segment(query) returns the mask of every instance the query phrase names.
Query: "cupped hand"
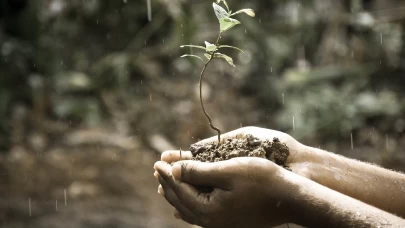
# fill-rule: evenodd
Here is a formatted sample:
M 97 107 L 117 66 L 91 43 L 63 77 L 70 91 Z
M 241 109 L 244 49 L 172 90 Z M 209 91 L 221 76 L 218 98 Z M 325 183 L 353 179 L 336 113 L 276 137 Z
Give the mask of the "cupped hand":
M 156 162 L 155 168 L 161 187 L 160 191 L 171 205 L 175 207 L 183 220 L 189 223 L 208 228 L 225 227 L 269 227 L 289 222 L 288 210 L 292 193 L 296 189 L 287 178 L 290 172 L 265 159 L 244 157 L 213 163 L 204 163 L 196 161 L 183 161 L 175 162 L 173 166 L 166 162 Z M 201 186 L 209 186 L 211 191 L 202 190 Z
M 244 127 L 221 135 L 221 141 L 231 138 L 240 138 L 247 135 L 252 135 L 257 138 L 263 141 L 266 140 L 271 140 L 274 138 L 278 138 L 280 142 L 284 143 L 288 146 L 290 150 L 290 154 L 287 159 L 286 165 L 295 173 L 305 177 L 309 177 L 307 170 L 307 162 L 309 158 L 307 146 L 302 144 L 289 135 L 285 133 L 278 131 L 263 128 L 255 127 Z M 168 163 L 171 163 L 182 160 L 188 160 L 192 158 L 192 152 L 175 150 L 163 152 L 161 156 L 161 160 Z M 206 144 L 214 142 L 217 142 L 217 136 L 213 136 L 213 137 L 197 142 L 197 144 Z

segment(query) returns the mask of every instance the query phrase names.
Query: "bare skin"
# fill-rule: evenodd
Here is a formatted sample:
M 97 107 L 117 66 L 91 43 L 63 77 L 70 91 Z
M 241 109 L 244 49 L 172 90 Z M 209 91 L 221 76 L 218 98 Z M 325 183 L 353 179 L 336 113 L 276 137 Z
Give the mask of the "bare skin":
M 156 168 L 160 175 L 155 174 L 159 179 L 161 183 L 160 191 L 172 205 L 176 207 L 184 220 L 189 222 L 207 227 L 219 227 L 219 219 L 212 216 L 229 215 L 244 221 L 236 221 L 236 224 L 222 224 L 222 228 L 228 226 L 243 227 L 245 221 L 255 227 L 267 227 L 287 222 L 292 222 L 309 226 L 379 226 L 405 226 L 405 221 L 393 214 L 405 217 L 405 194 L 404 189 L 405 175 L 306 146 L 284 133 L 256 127 L 246 127 L 223 135 L 222 138 L 237 137 L 250 134 L 262 139 L 271 139 L 276 136 L 290 148 L 291 154 L 287 162 L 294 173 L 289 172 L 265 160 L 254 158 L 239 158 L 208 165 L 204 163 L 185 161 L 172 167 L 166 163 L 157 163 Z M 205 216 L 196 216 L 196 209 L 199 202 L 211 209 L 209 202 L 220 202 L 220 205 L 227 205 L 226 202 L 233 202 L 233 205 L 244 205 L 250 213 L 243 216 L 236 210 L 232 210 L 232 204 L 224 208 L 216 208 L 215 213 L 207 214 L 207 209 L 201 210 Z M 169 163 L 191 158 L 191 153 L 183 151 L 181 157 L 178 151 L 169 151 L 162 154 L 162 160 Z M 198 196 L 191 205 L 178 195 L 185 196 L 177 185 L 187 186 L 187 190 Z M 212 193 L 204 193 L 198 192 L 197 185 L 207 185 L 215 188 Z M 213 182 L 207 183 L 193 183 L 204 176 Z M 201 176 L 189 179 L 185 178 L 186 173 L 194 173 Z M 215 141 L 215 137 L 199 142 L 204 143 Z M 299 213 L 298 220 L 287 215 Z M 252 221 L 258 221 L 257 226 L 252 225 Z M 290 212 L 297 209 L 301 210 L 294 213 Z M 175 179 L 169 176 L 172 172 Z M 210 172 L 203 172 L 199 169 L 205 170 Z M 287 214 L 285 208 L 290 210 Z M 231 188 L 224 184 L 230 184 Z

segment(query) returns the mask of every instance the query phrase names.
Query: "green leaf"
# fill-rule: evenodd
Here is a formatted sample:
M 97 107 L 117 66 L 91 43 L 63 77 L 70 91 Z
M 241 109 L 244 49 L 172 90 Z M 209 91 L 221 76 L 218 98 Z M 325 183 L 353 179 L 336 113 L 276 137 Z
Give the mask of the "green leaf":
M 217 4 L 215 3 L 213 3 L 213 6 L 215 14 L 218 19 L 219 20 L 224 18 L 228 18 L 229 17 L 229 13 L 223 8 Z
M 255 12 L 251 9 L 244 9 L 240 10 L 232 14 L 231 15 L 231 16 L 236 15 L 242 13 L 244 13 L 252 17 L 255 17 Z
M 197 58 L 203 62 L 204 63 L 206 62 L 200 57 L 196 55 L 184 54 L 186 55 L 182 55 L 181 58 L 188 57 Z
M 217 0 L 218 5 L 220 2 L 223 2 L 226 7 L 228 11 L 230 11 L 229 8 L 228 4 L 227 4 L 226 0 Z
M 233 64 L 233 59 L 230 57 L 224 54 L 219 53 L 215 53 L 214 56 L 216 58 L 222 58 L 226 60 L 231 66 L 235 67 L 234 62 Z
M 226 31 L 239 24 L 241 23 L 238 20 L 230 18 L 221 18 L 220 20 L 219 18 L 220 26 L 220 31 L 221 33 Z
M 213 52 L 217 50 L 218 48 L 217 46 L 206 41 L 205 42 L 206 48 L 205 48 L 207 52 Z
M 206 50 L 206 48 L 202 46 L 196 45 L 183 45 L 179 47 L 183 48 L 186 47 L 197 48 Z
M 235 49 L 243 53 L 244 53 L 243 50 L 237 47 L 226 45 L 221 45 L 217 48 L 230 48 Z

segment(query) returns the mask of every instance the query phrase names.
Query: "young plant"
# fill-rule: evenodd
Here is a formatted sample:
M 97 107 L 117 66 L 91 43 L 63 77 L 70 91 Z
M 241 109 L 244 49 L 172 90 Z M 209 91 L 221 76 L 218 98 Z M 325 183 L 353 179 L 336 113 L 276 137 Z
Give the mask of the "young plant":
M 226 55 L 219 52 L 220 49 L 225 48 L 231 48 L 243 52 L 240 48 L 232 46 L 226 45 L 220 45 L 221 35 L 235 26 L 242 23 L 237 20 L 232 18 L 232 16 L 242 13 L 244 13 L 252 17 L 256 16 L 252 9 L 243 9 L 232 13 L 226 1 L 227 0 L 217 0 L 217 3 L 213 3 L 214 12 L 219 22 L 220 27 L 218 36 L 214 44 L 205 41 L 205 46 L 193 45 L 185 45 L 179 46 L 182 48 L 187 47 L 201 49 L 205 51 L 204 56 L 207 59 L 205 60 L 201 57 L 197 55 L 186 54 L 180 57 L 189 57 L 196 58 L 202 61 L 204 65 L 200 74 L 199 87 L 199 94 L 201 106 L 203 111 L 209 122 L 210 127 L 217 132 L 218 136 L 218 146 L 220 143 L 220 137 L 221 133 L 220 129 L 214 126 L 211 118 L 205 109 L 202 97 L 202 83 L 204 75 L 206 69 L 213 59 L 217 58 L 221 58 L 227 61 L 231 66 L 235 67 L 234 63 L 232 58 Z M 222 2 L 225 7 L 224 8 L 219 5 Z

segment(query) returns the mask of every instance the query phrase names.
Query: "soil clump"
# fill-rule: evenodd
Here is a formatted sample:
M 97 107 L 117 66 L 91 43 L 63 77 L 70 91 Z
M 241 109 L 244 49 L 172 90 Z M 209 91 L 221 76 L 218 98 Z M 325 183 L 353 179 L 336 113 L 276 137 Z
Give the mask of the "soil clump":
M 285 143 L 281 143 L 278 138 L 273 138 L 273 140 L 265 140 L 263 141 L 257 138 L 252 135 L 247 135 L 240 138 L 225 139 L 218 147 L 217 142 L 213 142 L 208 144 L 200 144 L 198 143 L 191 145 L 190 150 L 193 155 L 193 160 L 205 162 L 217 162 L 227 160 L 238 157 L 255 157 L 264 158 L 269 160 L 281 166 L 286 168 L 286 162 L 288 157 L 290 153 L 289 149 Z

